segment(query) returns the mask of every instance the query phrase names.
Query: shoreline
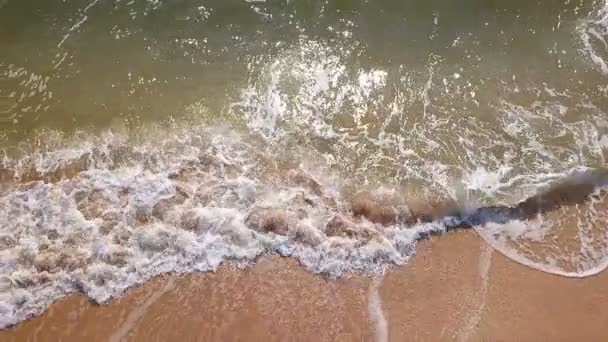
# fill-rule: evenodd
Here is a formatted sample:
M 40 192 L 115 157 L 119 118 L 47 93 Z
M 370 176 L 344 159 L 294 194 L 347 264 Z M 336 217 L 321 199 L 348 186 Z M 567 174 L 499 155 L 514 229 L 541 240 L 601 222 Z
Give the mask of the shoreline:
M 391 268 L 382 278 L 354 275 L 334 280 L 306 272 L 295 260 L 281 257 L 265 257 L 249 268 L 242 270 L 230 265 L 221 266 L 216 272 L 160 276 L 127 291 L 123 296 L 105 305 L 93 304 L 83 295 L 71 295 L 53 304 L 42 314 L 0 333 L 0 341 L 48 341 L 61 339 L 65 341 L 136 341 L 185 339 L 206 341 L 233 340 L 308 340 L 334 341 L 453 340 L 465 341 L 488 340 L 533 340 L 541 337 L 553 340 L 585 339 L 590 341 L 599 340 L 608 335 L 603 325 L 608 319 L 608 295 L 602 290 L 608 283 L 608 275 L 604 273 L 589 278 L 571 279 L 535 271 L 508 259 L 488 246 L 473 231 L 465 230 L 434 237 L 419 242 L 416 255 L 405 265 Z

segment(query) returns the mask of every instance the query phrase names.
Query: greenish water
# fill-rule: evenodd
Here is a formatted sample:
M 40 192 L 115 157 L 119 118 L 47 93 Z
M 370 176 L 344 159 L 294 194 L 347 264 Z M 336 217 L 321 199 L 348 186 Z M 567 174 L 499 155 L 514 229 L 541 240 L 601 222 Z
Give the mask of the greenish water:
M 426 162 L 436 161 L 462 164 L 464 154 L 486 154 L 465 163 L 499 167 L 491 158 L 504 159 L 507 149 L 516 154 L 527 148 L 536 152 L 530 158 L 550 159 L 544 171 L 560 171 L 577 165 L 597 166 L 605 160 L 606 131 L 606 78 L 592 54 L 602 60 L 606 55 L 601 25 L 590 22 L 601 16 L 602 2 L 549 1 L 441 1 L 433 2 L 407 1 L 277 1 L 257 2 L 235 1 L 96 1 L 89 2 L 67 1 L 6 1 L 0 13 L 0 64 L 4 75 L 0 91 L 3 101 L 2 131 L 8 142 L 31 137 L 37 130 L 50 128 L 68 132 L 147 123 L 194 116 L 205 122 L 220 122 L 261 135 L 270 143 L 297 144 L 337 155 L 351 172 L 371 171 L 351 162 L 377 154 L 395 154 L 390 151 L 380 151 L 378 142 L 406 144 Z M 337 151 L 335 131 L 346 139 L 359 139 L 360 151 Z M 392 175 L 395 164 L 375 171 Z M 453 138 L 457 130 L 464 136 L 461 142 Z
M 422 103 L 416 97 L 433 72 L 433 86 L 428 90 L 437 116 L 452 108 L 462 116 L 495 116 L 487 106 L 503 100 L 519 102 L 550 98 L 545 94 L 535 94 L 545 88 L 571 92 L 583 102 L 592 102 L 599 107 L 606 106 L 605 95 L 597 92 L 606 81 L 582 49 L 577 27 L 600 7 L 602 3 L 567 1 L 430 1 L 274 1 L 249 3 L 244 1 L 100 1 L 6 1 L 0 13 L 1 61 L 4 78 L 1 89 L 5 104 L 10 106 L 2 128 L 19 136 L 41 127 L 72 128 L 107 125 L 115 119 L 132 118 L 143 121 L 182 115 L 188 105 L 201 102 L 217 117 L 230 117 L 230 106 L 239 99 L 242 91 L 264 73 L 263 66 L 305 42 L 313 42 L 337 59 L 348 75 L 356 79 L 357 70 L 379 69 L 388 73 L 382 92 L 386 98 L 373 110 L 386 113 L 398 92 L 413 92 L 410 106 L 401 109 L 413 117 L 419 117 Z M 475 91 L 477 104 L 466 97 L 450 95 L 449 90 L 457 91 L 458 86 L 462 92 Z M 504 93 L 515 88 L 522 90 L 516 98 Z M 345 105 L 336 112 L 354 110 Z M 456 81 L 451 76 L 457 73 L 463 76 Z M 30 77 L 40 80 L 23 84 Z M 442 83 L 445 77 L 450 82 L 445 88 Z M 34 95 L 18 101 L 22 94 L 30 95 Z M 402 77 L 412 80 L 404 84 Z

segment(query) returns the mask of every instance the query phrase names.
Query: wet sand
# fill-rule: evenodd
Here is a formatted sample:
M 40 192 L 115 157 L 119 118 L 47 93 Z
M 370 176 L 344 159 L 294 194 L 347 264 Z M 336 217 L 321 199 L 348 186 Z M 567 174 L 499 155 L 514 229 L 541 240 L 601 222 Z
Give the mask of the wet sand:
M 159 277 L 131 290 L 121 298 L 106 305 L 96 305 L 79 295 L 73 295 L 53 305 L 43 314 L 0 334 L 1 341 L 173 341 L 366 341 L 381 340 L 400 341 L 484 340 L 501 341 L 565 341 L 572 340 L 599 341 L 608 336 L 605 325 L 608 320 L 607 273 L 584 279 L 570 279 L 547 274 L 524 267 L 491 250 L 472 230 L 437 236 L 419 243 L 416 256 L 406 265 L 394 268 L 383 277 L 375 279 L 359 276 L 333 280 L 305 272 L 293 259 L 274 257 L 261 259 L 254 267 L 243 270 L 230 266 L 222 267 L 215 273 Z

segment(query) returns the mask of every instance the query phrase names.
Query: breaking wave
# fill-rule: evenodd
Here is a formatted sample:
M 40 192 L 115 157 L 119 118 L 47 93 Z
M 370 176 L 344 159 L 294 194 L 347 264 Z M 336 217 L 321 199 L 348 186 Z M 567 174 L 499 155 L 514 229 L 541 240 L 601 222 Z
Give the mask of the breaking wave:
M 225 260 L 244 266 L 263 255 L 272 254 L 295 257 L 307 270 L 336 277 L 351 272 L 379 273 L 392 264 L 403 264 L 414 254 L 416 241 L 427 236 L 473 225 L 490 244 L 515 260 L 544 271 L 570 276 L 585 276 L 605 268 L 607 241 L 602 225 L 607 211 L 595 207 L 606 203 L 601 192 L 570 214 L 560 212 L 557 219 L 549 216 L 562 207 L 532 206 L 526 217 L 511 211 L 504 218 L 506 207 L 476 211 L 453 204 L 434 206 L 396 188 L 382 188 L 356 193 L 329 171 L 297 155 L 285 156 L 270 148 L 261 151 L 256 140 L 228 129 L 200 127 L 176 127 L 161 140 L 142 137 L 159 135 L 152 127 L 139 137 L 110 132 L 94 137 L 83 135 L 69 139 L 57 138 L 57 145 L 33 148 L 23 157 L 5 157 L 2 168 L 0 220 L 1 298 L 0 314 L 2 327 L 7 327 L 43 311 L 49 304 L 71 292 L 79 291 L 100 304 L 120 295 L 128 288 L 161 273 L 174 272 L 213 271 Z M 594 187 L 605 185 L 602 178 L 590 178 L 585 170 L 566 177 Z M 565 237 L 578 237 L 579 244 L 573 247 L 556 240 L 553 226 L 563 227 Z M 547 175 L 547 185 L 565 175 Z M 540 249 L 528 244 L 538 242 Z

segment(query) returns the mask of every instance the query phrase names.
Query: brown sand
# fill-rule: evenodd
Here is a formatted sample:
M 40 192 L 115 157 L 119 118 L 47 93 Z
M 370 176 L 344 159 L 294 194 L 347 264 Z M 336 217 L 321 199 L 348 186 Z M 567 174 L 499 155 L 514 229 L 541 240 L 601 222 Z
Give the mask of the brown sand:
M 407 265 L 393 269 L 382 278 L 375 280 L 360 276 L 331 280 L 305 272 L 291 259 L 274 257 L 260 260 L 253 268 L 242 270 L 229 266 L 223 267 L 215 273 L 160 277 L 130 291 L 123 297 L 107 305 L 97 306 L 81 296 L 75 295 L 54 304 L 42 316 L 34 318 L 0 334 L 1 341 L 332 341 L 371 341 L 375 340 L 406 341 L 469 340 L 480 341 L 603 341 L 608 337 L 605 325 L 608 320 L 608 274 L 582 279 L 568 279 L 529 269 L 513 262 L 488 248 L 473 231 L 464 231 L 433 238 L 419 243 L 417 256 Z

